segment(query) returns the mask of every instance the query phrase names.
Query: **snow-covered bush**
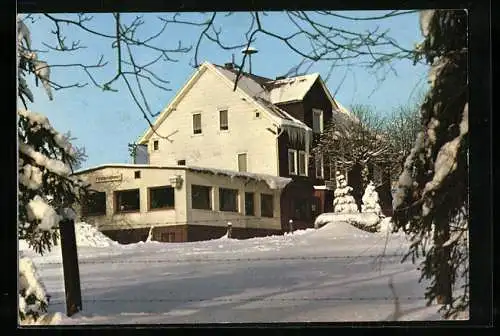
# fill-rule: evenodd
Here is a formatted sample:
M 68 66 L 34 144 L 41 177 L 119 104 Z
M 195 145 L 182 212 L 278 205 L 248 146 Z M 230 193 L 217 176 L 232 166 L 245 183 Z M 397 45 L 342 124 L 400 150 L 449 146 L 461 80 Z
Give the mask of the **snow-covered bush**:
M 31 259 L 22 255 L 19 260 L 19 291 L 18 295 L 19 303 L 19 319 L 25 322 L 36 322 L 47 311 L 48 297 L 46 290 L 39 276 L 36 268 Z
M 393 225 L 391 217 L 387 217 L 383 219 L 382 219 L 380 223 L 379 230 L 381 232 L 392 232 Z
M 377 191 L 375 190 L 375 186 L 372 181 L 370 181 L 365 190 L 364 194 L 362 198 L 363 203 L 362 206 L 362 212 L 374 212 L 380 216 L 381 216 L 381 208 L 379 202 L 379 197 Z
M 334 193 L 334 200 L 333 204 L 335 213 L 359 213 L 358 208 L 354 198 L 351 194 L 353 189 L 352 187 L 348 186 L 345 177 L 341 173 L 337 171 L 336 174 L 336 183 L 337 187 Z

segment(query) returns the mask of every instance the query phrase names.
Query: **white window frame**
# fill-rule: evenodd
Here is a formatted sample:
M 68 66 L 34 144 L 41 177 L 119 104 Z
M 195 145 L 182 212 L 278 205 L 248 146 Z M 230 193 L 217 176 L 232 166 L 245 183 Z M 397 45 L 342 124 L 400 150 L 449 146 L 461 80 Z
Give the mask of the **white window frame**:
M 324 128 L 323 121 L 323 110 L 315 108 L 313 108 L 312 111 L 313 114 L 312 119 L 312 128 L 314 133 L 319 134 L 323 133 Z M 318 115 L 319 113 L 319 123 L 318 128 L 319 126 L 319 132 L 316 131 L 314 127 L 315 114 L 316 115 Z
M 337 169 L 336 160 L 330 160 L 330 177 L 329 177 L 331 181 L 335 181 L 336 179 L 336 171 Z
M 298 175 L 298 157 L 297 150 L 292 149 L 288 149 L 287 161 L 288 163 L 288 169 L 289 175 Z M 294 158 L 294 167 L 293 165 L 294 171 L 291 170 L 292 167 L 290 167 L 290 154 L 293 154 Z
M 308 154 L 306 151 L 300 150 L 298 151 L 297 160 L 297 171 L 298 175 L 303 176 L 308 176 Z M 304 172 L 301 173 L 300 170 L 300 155 L 303 154 L 304 156 Z
M 324 160 L 322 155 L 315 157 L 315 177 L 321 179 L 325 178 L 324 177 Z M 321 175 L 318 175 L 317 172 L 318 172 L 317 167 L 319 161 L 321 164 Z

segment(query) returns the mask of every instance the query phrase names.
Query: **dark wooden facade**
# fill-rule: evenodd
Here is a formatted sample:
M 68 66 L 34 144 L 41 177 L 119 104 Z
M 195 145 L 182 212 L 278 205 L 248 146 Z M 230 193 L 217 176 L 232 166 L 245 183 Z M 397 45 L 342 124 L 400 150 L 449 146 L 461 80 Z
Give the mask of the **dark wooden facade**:
M 293 177 L 294 180 L 283 189 L 280 199 L 280 214 L 282 231 L 289 232 L 289 221 L 293 220 L 293 230 L 309 228 L 314 227 L 314 218 L 312 211 L 312 205 L 314 201 L 314 188 L 311 180 L 304 177 Z
M 311 227 L 315 217 L 319 214 L 325 212 L 333 211 L 333 190 L 321 190 L 313 191 L 312 186 L 325 184 L 325 179 L 329 180 L 331 175 L 329 162 L 324 161 L 323 178 L 316 178 L 316 173 L 315 158 L 310 156 L 308 164 L 308 176 L 306 177 L 289 175 L 288 159 L 288 149 L 305 150 L 305 144 L 301 143 L 294 143 L 290 142 L 287 134 L 283 133 L 278 140 L 279 172 L 279 176 L 291 177 L 297 182 L 294 187 L 290 187 L 295 191 L 291 192 L 284 192 L 284 196 L 282 196 L 282 225 L 288 228 L 288 220 L 294 217 L 292 204 L 302 202 L 306 197 L 310 206 L 310 217 L 307 221 L 307 225 L 304 220 L 298 220 L 297 227 Z M 312 129 L 313 120 L 313 109 L 315 108 L 323 110 L 323 124 L 325 128 L 332 119 L 332 103 L 327 95 L 318 79 L 313 85 L 302 101 L 295 101 L 277 105 L 295 118 L 302 121 Z M 313 134 L 313 147 L 319 139 L 319 134 Z
M 184 224 L 184 225 L 157 227 L 153 228 L 152 240 L 162 242 L 187 242 L 202 241 L 220 238 L 225 235 L 227 231 L 227 227 L 215 226 L 191 225 Z M 125 244 L 136 243 L 142 241 L 146 241 L 149 233 L 149 228 L 140 228 L 136 229 L 116 230 L 106 230 L 101 232 L 121 244 Z M 276 230 L 232 227 L 231 237 L 235 239 L 246 239 L 256 237 L 262 237 L 272 235 L 279 235 L 283 234 L 283 230 Z

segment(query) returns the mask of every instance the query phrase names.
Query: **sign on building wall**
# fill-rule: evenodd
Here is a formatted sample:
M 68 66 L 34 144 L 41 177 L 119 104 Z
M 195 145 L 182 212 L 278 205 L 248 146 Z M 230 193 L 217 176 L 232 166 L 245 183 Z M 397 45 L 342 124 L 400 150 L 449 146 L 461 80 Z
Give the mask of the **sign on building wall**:
M 122 174 L 118 174 L 116 175 L 102 176 L 96 177 L 95 183 L 99 183 L 114 182 L 123 180 L 122 179 Z

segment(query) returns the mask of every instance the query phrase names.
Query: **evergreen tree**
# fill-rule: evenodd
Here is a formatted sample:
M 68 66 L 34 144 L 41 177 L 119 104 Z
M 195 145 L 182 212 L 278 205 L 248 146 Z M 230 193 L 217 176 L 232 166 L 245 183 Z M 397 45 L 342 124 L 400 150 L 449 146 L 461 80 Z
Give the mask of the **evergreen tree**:
M 418 55 L 424 57 L 431 66 L 429 80 L 431 87 L 421 108 L 421 120 L 424 131 L 418 134 L 414 147 L 406 159 L 403 171 L 399 179 L 393 202 L 395 230 L 402 229 L 412 237 L 413 242 L 406 257 L 417 258 L 421 252 L 425 256 L 422 267 L 422 277 L 431 280 L 426 292 L 426 297 L 430 304 L 435 298 L 443 307 L 446 317 L 468 308 L 468 290 L 468 137 L 467 56 L 467 14 L 465 10 L 426 10 L 421 13 L 421 29 L 425 38 L 422 44 L 417 47 Z M 461 286 L 461 295 L 454 296 L 454 288 Z
M 377 191 L 375 190 L 375 186 L 372 181 L 370 181 L 365 190 L 364 194 L 362 198 L 363 203 L 362 208 L 362 212 L 373 212 L 380 216 L 381 214 L 381 208 L 379 202 L 379 197 Z
M 359 213 L 358 208 L 354 198 L 351 194 L 353 189 L 349 186 L 347 184 L 345 177 L 341 173 L 337 171 L 336 174 L 336 182 L 337 187 L 334 193 L 334 200 L 333 204 L 335 213 Z
M 74 217 L 73 207 L 85 192 L 85 187 L 82 182 L 71 176 L 73 164 L 78 163 L 78 155 L 65 136 L 54 129 L 45 116 L 25 109 L 18 109 L 18 143 L 19 149 L 18 172 L 19 176 L 18 195 L 18 232 L 19 238 L 27 241 L 28 245 L 41 254 L 49 250 L 55 243 L 58 237 L 57 228 L 61 220 Z M 33 103 L 34 99 L 26 81 L 26 74 L 34 74 L 37 84 L 40 80 L 51 100 L 50 74 L 46 63 L 38 60 L 35 52 L 30 49 L 31 40 L 29 30 L 19 17 L 17 21 L 18 27 L 17 62 L 18 68 L 18 96 L 26 109 L 28 100 Z M 47 305 L 46 298 L 27 291 L 25 279 L 30 278 L 29 272 L 22 268 L 20 272 L 20 308 L 26 308 L 26 302 L 39 302 L 39 307 L 43 312 Z M 39 312 L 32 310 L 19 310 L 20 318 L 38 318 Z

